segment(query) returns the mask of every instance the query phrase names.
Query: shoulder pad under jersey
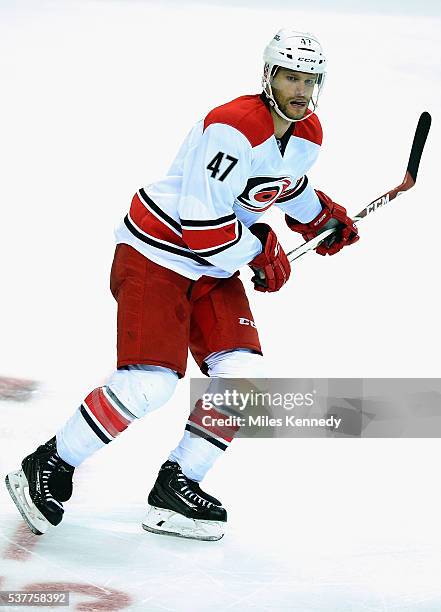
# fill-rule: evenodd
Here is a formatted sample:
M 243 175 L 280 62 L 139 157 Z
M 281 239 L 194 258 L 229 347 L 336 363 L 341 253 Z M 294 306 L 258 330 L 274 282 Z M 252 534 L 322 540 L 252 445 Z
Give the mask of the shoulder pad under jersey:
M 295 123 L 293 135 L 299 138 L 304 138 L 302 139 L 308 140 L 318 145 L 322 144 L 323 137 L 323 133 L 320 121 L 317 115 L 314 113 L 306 119 Z
M 223 124 L 231 126 L 242 133 L 248 140 L 253 148 L 264 142 L 269 138 L 274 135 L 274 128 L 272 118 L 270 112 L 261 99 L 259 95 L 247 95 L 235 99 L 210 111 L 205 118 L 204 123 L 204 130 L 213 124 Z

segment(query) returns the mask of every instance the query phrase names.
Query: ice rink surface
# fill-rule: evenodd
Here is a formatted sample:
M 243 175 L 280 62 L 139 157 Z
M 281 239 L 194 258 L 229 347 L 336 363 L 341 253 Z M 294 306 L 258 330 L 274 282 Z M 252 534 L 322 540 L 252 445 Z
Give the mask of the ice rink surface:
M 427 109 L 434 121 L 415 189 L 360 224 L 361 241 L 335 258 L 303 257 L 287 287 L 272 296 L 249 291 L 270 377 L 439 377 L 439 230 L 441 223 L 439 199 L 441 19 L 429 2 L 424 16 L 419 4 L 376 3 L 362 13 L 347 5 L 311 4 L 310 13 L 276 3 L 271 11 L 262 3 L 239 7 L 202 4 L 104 1 L 27 2 L 0 2 L 1 140 L 0 148 L 2 212 L 0 250 L 2 278 L 0 374 L 41 380 L 40 389 L 29 403 L 0 402 L 0 473 L 16 469 L 22 457 L 51 436 L 93 387 L 103 383 L 115 365 L 115 306 L 108 290 L 108 273 L 113 253 L 113 229 L 125 214 L 134 190 L 162 176 L 186 133 L 209 109 L 242 94 L 260 92 L 261 49 L 280 26 L 289 25 L 318 34 L 329 57 L 329 71 L 319 111 L 325 134 L 323 151 L 309 178 L 353 213 L 401 181 L 418 115 Z M 441 612 L 439 440 L 369 439 L 237 440 L 204 481 L 205 488 L 222 499 L 229 512 L 228 532 L 221 542 L 195 542 L 153 535 L 140 529 L 148 492 L 164 459 L 180 438 L 189 408 L 187 378 L 167 406 L 137 424 L 75 472 L 75 492 L 62 525 L 41 538 L 34 537 L 23 525 L 4 487 L 0 487 L 0 589 L 63 588 L 71 591 L 71 610 L 126 610 L 148 611 Z M 267 215 L 287 250 L 299 243 L 274 210 Z M 198 375 L 193 361 L 187 374 Z

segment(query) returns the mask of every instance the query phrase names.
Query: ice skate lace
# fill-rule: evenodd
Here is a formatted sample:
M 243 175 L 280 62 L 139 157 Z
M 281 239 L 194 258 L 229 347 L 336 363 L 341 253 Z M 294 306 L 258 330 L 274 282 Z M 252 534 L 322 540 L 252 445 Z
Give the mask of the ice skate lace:
M 195 502 L 204 507 L 210 508 L 213 504 L 207 500 L 203 498 L 194 492 L 189 488 L 187 479 L 182 475 L 177 477 L 177 481 L 184 484 L 180 489 L 181 493 L 190 500 Z
M 41 481 L 43 492 L 44 498 L 48 501 L 52 501 L 57 505 L 62 508 L 62 504 L 55 499 L 51 494 L 49 488 L 49 479 L 51 475 L 59 466 L 61 459 L 56 452 L 48 457 L 47 464 L 53 469 L 43 469 L 42 472 Z

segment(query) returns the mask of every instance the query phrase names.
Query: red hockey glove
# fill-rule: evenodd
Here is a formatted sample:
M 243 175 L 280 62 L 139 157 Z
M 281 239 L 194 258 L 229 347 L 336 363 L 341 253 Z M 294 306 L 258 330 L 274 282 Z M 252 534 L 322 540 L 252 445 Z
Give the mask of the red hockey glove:
M 291 267 L 286 255 L 281 246 L 274 231 L 267 224 L 261 223 L 257 223 L 252 225 L 249 229 L 262 243 L 263 247 L 263 251 L 258 255 L 248 264 L 256 274 L 252 279 L 255 290 L 263 292 L 274 292 L 279 290 L 288 280 L 291 272 Z
M 333 201 L 327 195 L 320 191 L 316 190 L 317 195 L 323 208 L 321 212 L 309 223 L 303 224 L 286 215 L 285 217 L 287 225 L 294 231 L 301 233 L 305 241 L 311 240 L 323 231 L 332 227 L 337 227 L 336 231 L 326 239 L 316 248 L 316 252 L 321 255 L 332 255 L 338 252 L 344 247 L 352 244 L 359 240 L 358 230 L 355 224 L 347 215 L 346 209 Z

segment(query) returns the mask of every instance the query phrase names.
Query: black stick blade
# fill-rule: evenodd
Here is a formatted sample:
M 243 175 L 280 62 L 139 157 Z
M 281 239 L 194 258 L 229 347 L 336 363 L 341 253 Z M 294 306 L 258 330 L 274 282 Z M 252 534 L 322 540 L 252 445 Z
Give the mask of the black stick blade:
M 431 115 L 427 112 L 423 112 L 420 117 L 416 129 L 409 160 L 407 170 L 415 183 L 418 171 L 421 158 L 431 124 Z

